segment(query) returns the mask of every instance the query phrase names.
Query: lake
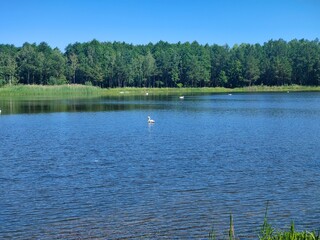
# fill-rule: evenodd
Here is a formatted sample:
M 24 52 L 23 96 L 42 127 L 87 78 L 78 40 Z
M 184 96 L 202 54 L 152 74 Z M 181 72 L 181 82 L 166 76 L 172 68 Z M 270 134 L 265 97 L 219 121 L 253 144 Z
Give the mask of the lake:
M 320 93 L 271 93 L 190 95 L 181 100 L 178 96 L 153 96 L 80 99 L 38 99 L 34 100 L 0 99 L 0 164 L 0 239 L 207 239 L 212 228 L 219 236 L 227 236 L 230 212 L 233 216 L 236 236 L 242 239 L 256 238 L 263 221 L 267 203 L 269 223 L 278 228 L 289 228 L 290 222 L 294 220 L 297 230 L 320 230 Z M 147 124 L 147 115 L 156 120 L 154 124 Z

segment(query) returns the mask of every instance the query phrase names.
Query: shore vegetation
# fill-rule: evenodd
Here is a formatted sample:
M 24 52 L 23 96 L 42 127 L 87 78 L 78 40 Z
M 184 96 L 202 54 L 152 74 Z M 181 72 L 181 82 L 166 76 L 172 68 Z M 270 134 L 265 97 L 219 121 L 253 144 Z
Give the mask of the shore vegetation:
M 251 236 L 247 238 L 253 239 L 266 240 L 320 240 L 320 231 L 296 231 L 294 222 L 291 222 L 289 229 L 284 230 L 280 230 L 273 227 L 268 221 L 267 217 L 265 215 L 264 221 L 261 228 L 255 236 Z M 222 239 L 229 240 L 233 240 L 244 239 L 237 236 L 233 222 L 233 217 L 230 213 L 230 218 L 229 229 L 227 234 L 223 234 L 217 233 L 213 228 L 209 235 L 209 240 L 217 240 Z
M 172 95 L 180 95 L 178 96 L 187 95 L 199 94 L 230 93 L 228 94 L 237 93 L 271 92 L 285 92 L 287 93 L 301 91 L 320 91 L 320 87 L 304 86 L 293 85 L 289 86 L 255 86 L 240 88 L 225 88 L 221 87 L 211 88 L 208 87 L 204 88 L 133 88 L 129 87 L 123 88 L 102 88 L 93 86 L 89 86 L 77 84 L 73 84 L 57 85 L 53 86 L 49 85 L 24 85 L 6 85 L 0 88 L 0 97 L 32 97 L 41 96 L 46 97 L 55 96 L 60 97 L 71 96 L 88 97 L 119 96 L 133 96 Z

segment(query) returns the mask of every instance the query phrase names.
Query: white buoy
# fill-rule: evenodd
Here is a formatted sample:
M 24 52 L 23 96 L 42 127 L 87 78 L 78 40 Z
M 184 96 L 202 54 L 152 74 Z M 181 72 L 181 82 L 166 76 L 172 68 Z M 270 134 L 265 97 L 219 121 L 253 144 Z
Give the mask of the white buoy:
M 153 119 L 152 120 L 150 116 L 148 116 L 148 123 L 155 123 L 155 121 Z

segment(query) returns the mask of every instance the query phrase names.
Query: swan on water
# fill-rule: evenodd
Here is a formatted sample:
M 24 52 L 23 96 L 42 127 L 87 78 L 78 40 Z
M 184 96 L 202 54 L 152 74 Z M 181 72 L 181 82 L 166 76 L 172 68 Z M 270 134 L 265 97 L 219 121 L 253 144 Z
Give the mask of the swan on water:
M 183 99 L 184 99 L 184 96 L 181 96 L 178 98 Z
M 152 120 L 150 116 L 148 116 L 148 123 L 155 123 L 155 121 L 153 119 Z

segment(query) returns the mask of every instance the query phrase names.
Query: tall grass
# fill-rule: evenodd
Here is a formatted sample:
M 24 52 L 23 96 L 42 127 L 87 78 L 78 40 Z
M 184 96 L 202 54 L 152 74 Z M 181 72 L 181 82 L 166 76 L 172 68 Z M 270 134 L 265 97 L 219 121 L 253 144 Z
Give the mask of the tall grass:
M 230 220 L 229 235 L 229 240 L 233 240 L 235 239 L 234 226 L 233 221 L 233 217 L 231 213 L 230 215 Z
M 316 87 L 292 85 L 290 86 L 256 86 L 240 88 L 234 88 L 234 89 L 218 87 L 214 88 L 140 88 L 122 88 L 102 89 L 98 87 L 79 85 L 66 85 L 45 86 L 41 85 L 13 85 L 11 86 L 7 85 L 0 88 L 0 96 L 71 96 L 122 96 L 145 95 L 185 95 L 207 93 L 226 93 L 249 92 L 279 92 L 302 91 L 320 91 L 320 86 Z
M 81 96 L 85 95 L 100 95 L 102 91 L 102 89 L 96 87 L 81 85 L 61 85 L 53 86 L 33 85 L 16 85 L 12 86 L 7 86 L 0 88 L 0 96 L 54 96 L 77 95 Z
M 270 239 L 273 235 L 275 231 L 275 230 L 269 223 L 267 217 L 269 202 L 267 202 L 265 214 L 264 219 L 264 221 L 259 234 L 259 239 Z
M 284 231 L 282 230 L 277 230 L 274 228 L 272 226 L 268 221 L 267 215 L 268 209 L 268 204 L 267 202 L 266 213 L 265 211 L 264 221 L 262 225 L 259 233 L 257 237 L 257 239 L 262 240 L 320 240 L 320 232 L 312 231 L 313 232 L 305 231 L 296 231 L 295 228 L 294 222 L 291 222 L 290 229 Z M 232 240 L 239 239 L 235 234 L 232 214 L 230 214 L 230 219 L 229 232 L 228 237 L 222 238 L 223 239 L 227 239 Z M 217 235 L 213 228 L 209 234 L 209 239 L 212 240 L 218 240 Z
M 237 92 L 287 92 L 306 91 L 320 91 L 320 86 L 310 86 L 292 85 L 286 85 L 282 86 L 253 86 L 241 88 L 235 88 L 234 91 Z
M 311 232 L 305 231 L 299 232 L 295 230 L 295 227 L 294 222 L 292 222 L 290 228 L 290 230 L 286 231 L 275 231 L 272 233 L 267 233 L 266 235 L 262 235 L 258 238 L 261 240 L 319 240 L 320 238 L 319 231 L 317 234 L 315 231 Z

